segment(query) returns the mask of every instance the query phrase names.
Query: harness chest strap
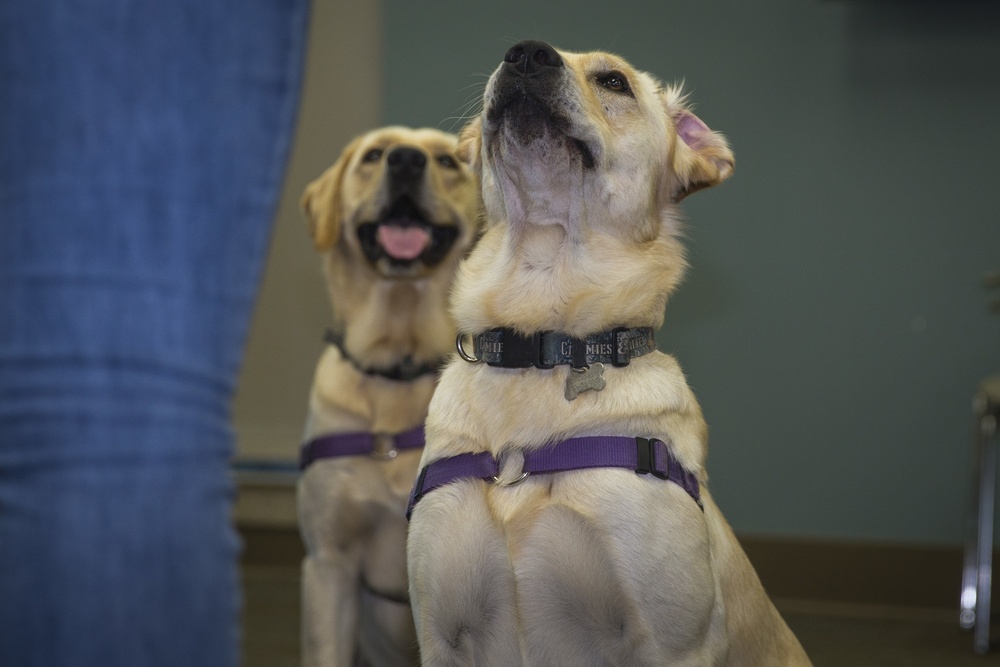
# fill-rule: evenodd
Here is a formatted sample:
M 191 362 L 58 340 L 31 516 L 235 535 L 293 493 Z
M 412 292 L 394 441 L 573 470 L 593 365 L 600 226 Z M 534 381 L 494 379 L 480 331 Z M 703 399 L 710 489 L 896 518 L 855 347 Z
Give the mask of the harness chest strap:
M 695 474 L 684 468 L 664 441 L 639 437 L 611 436 L 585 436 L 572 438 L 524 453 L 523 474 L 519 481 L 528 475 L 607 467 L 629 469 L 639 474 L 648 474 L 680 485 L 703 510 L 699 483 Z M 408 520 L 415 506 L 424 495 L 441 486 L 466 479 L 475 479 L 496 482 L 500 471 L 500 462 L 489 452 L 462 454 L 434 461 L 422 469 L 410 497 L 406 515 Z
M 380 455 L 375 450 L 375 435 L 367 432 L 359 432 L 322 435 L 306 442 L 301 446 L 299 468 L 304 470 L 317 459 L 369 455 L 387 459 L 394 457 L 396 451 L 423 447 L 425 441 L 423 425 L 392 436 L 394 446 L 388 453 Z

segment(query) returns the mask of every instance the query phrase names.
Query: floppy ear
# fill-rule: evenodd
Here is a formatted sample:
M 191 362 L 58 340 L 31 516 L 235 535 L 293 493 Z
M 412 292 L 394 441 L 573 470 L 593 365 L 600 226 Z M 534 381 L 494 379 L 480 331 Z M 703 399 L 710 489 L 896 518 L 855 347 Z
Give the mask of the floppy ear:
M 672 200 L 677 202 L 695 191 L 716 185 L 727 179 L 733 173 L 735 161 L 734 156 L 722 134 L 713 131 L 700 119 L 686 107 L 683 99 L 675 89 L 665 93 L 665 103 L 677 137 L 672 164 L 675 180 L 672 190 Z
M 458 136 L 458 144 L 456 150 L 457 157 L 469 166 L 471 170 L 477 174 L 481 174 L 481 146 L 482 142 L 481 135 L 481 117 L 477 115 L 463 127 Z
M 301 208 L 308 222 L 308 228 L 316 249 L 321 252 L 329 249 L 339 240 L 342 210 L 341 195 L 341 185 L 346 168 L 360 141 L 360 137 L 351 142 L 343 151 L 336 163 L 325 171 L 322 175 L 307 186 L 300 201 Z

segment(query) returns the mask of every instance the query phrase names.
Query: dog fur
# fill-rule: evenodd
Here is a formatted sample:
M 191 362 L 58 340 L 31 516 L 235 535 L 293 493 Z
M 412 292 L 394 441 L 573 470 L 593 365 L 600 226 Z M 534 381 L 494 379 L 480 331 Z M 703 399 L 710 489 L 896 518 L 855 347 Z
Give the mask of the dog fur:
M 478 234 L 481 206 L 477 176 L 456 158 L 457 137 L 435 130 L 388 127 L 363 134 L 346 147 L 337 162 L 307 188 L 301 201 L 316 248 L 320 252 L 333 310 L 333 329 L 342 335 L 341 347 L 328 346 L 318 362 L 311 394 L 306 440 L 321 434 L 363 431 L 378 434 L 377 449 L 386 454 L 393 444 L 386 437 L 422 425 L 437 378 L 433 373 L 404 382 L 367 371 L 390 368 L 404 361 L 413 365 L 434 364 L 453 348 L 456 328 L 445 304 L 456 266 Z M 420 449 L 403 450 L 387 461 L 364 456 L 319 459 L 304 471 L 298 489 L 300 530 L 307 550 L 302 573 L 302 641 L 304 666 L 405 665 L 418 663 L 412 619 L 407 600 L 405 503 L 417 471 Z M 382 221 L 406 220 L 396 233 L 418 235 L 401 243 L 405 259 L 395 258 L 380 244 Z M 431 247 L 433 233 L 456 237 L 443 255 Z M 416 216 L 436 226 L 421 232 L 412 225 Z
M 746 666 L 809 665 L 806 654 L 766 595 L 754 571 L 709 492 L 706 469 L 707 429 L 698 404 L 674 358 L 656 351 L 605 373 L 606 387 L 569 400 L 563 395 L 569 367 L 505 369 L 454 359 L 443 374 L 429 410 L 423 465 L 459 453 L 489 451 L 502 462 L 498 484 L 464 480 L 427 493 L 414 510 L 408 544 L 410 591 L 423 665 L 709 665 Z M 681 279 L 686 266 L 679 238 L 679 201 L 694 191 L 720 183 L 731 175 L 735 162 L 726 141 L 692 113 L 678 87 L 666 87 L 613 54 L 556 52 L 541 42 L 524 42 L 513 49 L 487 83 L 483 111 L 461 133 L 461 150 L 481 176 L 488 229 L 459 271 L 451 306 L 460 331 L 471 334 L 495 327 L 512 327 L 524 334 L 549 330 L 581 337 L 615 327 L 661 326 L 667 299 Z M 533 476 L 516 485 L 525 451 L 582 434 L 657 437 L 668 442 L 680 462 L 700 479 L 704 512 L 679 485 L 617 469 L 597 469 Z M 528 51 L 527 62 L 510 55 L 517 47 Z

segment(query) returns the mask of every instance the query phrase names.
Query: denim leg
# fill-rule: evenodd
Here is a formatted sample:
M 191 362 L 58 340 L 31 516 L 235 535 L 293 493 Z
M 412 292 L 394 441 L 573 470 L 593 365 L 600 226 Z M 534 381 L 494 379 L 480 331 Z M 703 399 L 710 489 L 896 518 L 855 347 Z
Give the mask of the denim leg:
M 13 0 L 0 5 L 0 666 L 150 666 L 221 667 L 239 664 L 238 540 L 229 523 L 232 498 L 230 405 L 290 143 L 299 93 L 307 0 Z

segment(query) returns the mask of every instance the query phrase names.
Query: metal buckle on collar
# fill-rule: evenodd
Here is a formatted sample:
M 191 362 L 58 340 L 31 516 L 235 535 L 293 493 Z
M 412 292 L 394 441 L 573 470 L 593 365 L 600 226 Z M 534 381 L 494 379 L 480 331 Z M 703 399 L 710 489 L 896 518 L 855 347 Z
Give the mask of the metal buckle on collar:
M 655 447 L 656 443 L 662 441 L 641 437 L 636 437 L 637 451 L 637 463 L 635 471 L 638 474 L 651 474 L 656 477 L 664 480 L 668 479 L 668 475 L 666 471 L 662 471 L 656 468 L 656 451 Z
M 459 332 L 456 338 L 456 348 L 459 355 L 463 360 L 469 363 L 480 363 L 482 359 L 469 354 L 465 351 L 463 343 L 466 334 Z

